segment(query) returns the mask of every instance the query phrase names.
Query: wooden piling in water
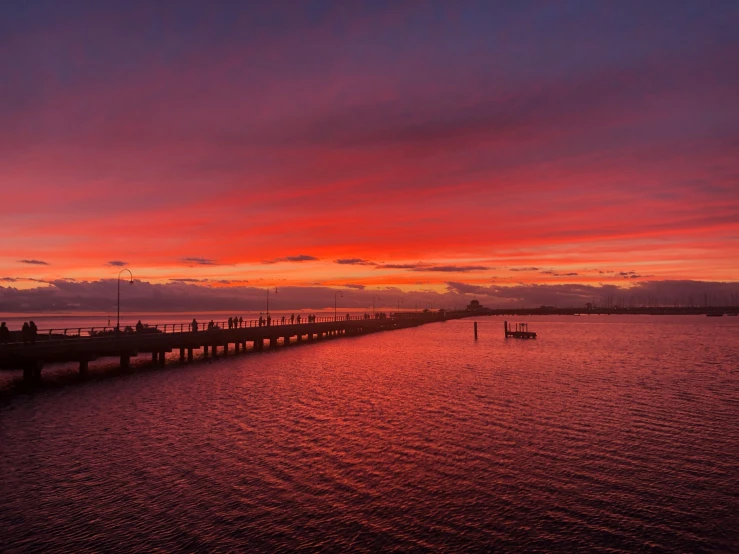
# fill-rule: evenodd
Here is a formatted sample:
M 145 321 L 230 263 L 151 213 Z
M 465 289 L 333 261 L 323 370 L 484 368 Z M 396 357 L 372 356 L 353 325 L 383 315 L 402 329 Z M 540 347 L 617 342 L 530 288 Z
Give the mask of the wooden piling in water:
M 478 338 L 478 324 L 475 320 L 474 325 L 474 339 L 477 340 Z

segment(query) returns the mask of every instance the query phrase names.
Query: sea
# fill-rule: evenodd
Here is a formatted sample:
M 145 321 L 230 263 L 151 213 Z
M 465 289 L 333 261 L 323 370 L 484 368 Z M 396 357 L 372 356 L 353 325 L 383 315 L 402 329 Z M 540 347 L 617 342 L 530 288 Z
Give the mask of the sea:
M 73 366 L 45 367 L 42 387 L 29 391 L 18 385 L 19 373 L 3 373 L 0 385 L 0 552 L 506 552 L 669 553 L 739 552 L 739 318 L 694 316 L 560 316 L 523 318 L 538 335 L 536 340 L 505 339 L 502 316 L 482 316 L 363 336 L 331 339 L 182 365 L 155 367 L 143 357 L 128 371 L 116 370 L 114 360 L 91 365 L 91 377 L 81 381 Z

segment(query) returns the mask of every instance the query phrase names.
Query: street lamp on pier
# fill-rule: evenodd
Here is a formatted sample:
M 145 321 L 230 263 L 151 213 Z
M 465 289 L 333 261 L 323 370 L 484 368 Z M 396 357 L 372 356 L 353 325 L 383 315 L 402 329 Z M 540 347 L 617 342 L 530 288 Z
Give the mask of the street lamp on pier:
M 379 296 L 377 295 L 373 295 L 372 301 L 373 303 L 373 318 L 375 315 L 375 297 L 377 300 L 381 300 Z
M 397 305 L 396 318 L 400 310 L 400 304 L 403 303 L 403 299 L 400 297 L 398 297 L 397 301 Z
M 130 270 L 126 268 L 120 270 L 118 275 L 117 292 L 117 320 L 116 331 L 120 331 L 120 288 L 121 274 L 125 272 L 129 272 L 130 278 L 129 284 L 133 285 L 134 283 L 132 274 Z
M 343 297 L 343 295 L 341 291 L 336 291 L 335 294 L 335 314 L 334 321 L 337 321 L 337 295 Z
M 275 285 L 271 285 L 267 287 L 267 299 L 266 314 L 268 317 L 270 313 L 269 310 L 269 299 L 270 289 L 274 287 L 274 293 L 276 294 L 278 293 L 277 289 Z

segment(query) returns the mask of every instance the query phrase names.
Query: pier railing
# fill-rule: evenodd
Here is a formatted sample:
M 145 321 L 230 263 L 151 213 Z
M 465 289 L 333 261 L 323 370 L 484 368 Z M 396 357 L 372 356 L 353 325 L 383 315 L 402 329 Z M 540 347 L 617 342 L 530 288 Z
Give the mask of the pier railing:
M 193 323 L 184 323 L 144 324 L 139 330 L 134 326 L 127 326 L 119 328 L 112 326 L 73 327 L 38 329 L 35 341 L 101 338 L 109 339 L 119 336 L 127 336 L 147 334 L 165 334 L 193 332 Z M 286 317 L 274 317 L 267 322 L 267 318 L 231 321 L 231 327 L 228 320 L 210 321 L 198 321 L 196 332 L 206 332 L 210 330 L 227 330 L 264 327 L 275 328 L 282 328 L 306 324 L 357 321 L 369 321 L 383 319 L 395 319 L 394 314 L 386 317 L 363 315 L 323 316 L 314 316 Z M 14 331 L 9 340 L 5 344 L 28 342 L 29 338 L 24 341 L 19 331 Z M 426 316 L 430 319 L 437 315 L 433 313 L 417 313 L 421 317 Z

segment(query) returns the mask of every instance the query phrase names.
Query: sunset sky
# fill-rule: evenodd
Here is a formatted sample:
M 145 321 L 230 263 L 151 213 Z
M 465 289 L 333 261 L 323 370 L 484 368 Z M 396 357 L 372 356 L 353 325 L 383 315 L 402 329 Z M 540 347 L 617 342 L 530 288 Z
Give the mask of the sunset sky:
M 338 290 L 479 291 L 492 287 L 544 285 L 645 287 L 647 281 L 739 281 L 739 4 L 735 2 L 412 2 L 79 2 L 3 1 L 0 15 L 0 287 L 22 290 L 116 278 L 121 267 L 129 267 L 137 280 L 151 283 L 219 287 L 327 287 Z

